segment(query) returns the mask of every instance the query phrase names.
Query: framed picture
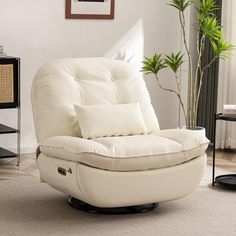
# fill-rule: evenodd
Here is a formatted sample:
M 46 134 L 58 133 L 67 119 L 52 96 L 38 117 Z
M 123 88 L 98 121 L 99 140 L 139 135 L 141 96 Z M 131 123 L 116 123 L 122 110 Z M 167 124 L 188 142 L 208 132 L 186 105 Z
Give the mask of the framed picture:
M 115 0 L 66 0 L 66 18 L 69 19 L 114 19 L 114 10 Z

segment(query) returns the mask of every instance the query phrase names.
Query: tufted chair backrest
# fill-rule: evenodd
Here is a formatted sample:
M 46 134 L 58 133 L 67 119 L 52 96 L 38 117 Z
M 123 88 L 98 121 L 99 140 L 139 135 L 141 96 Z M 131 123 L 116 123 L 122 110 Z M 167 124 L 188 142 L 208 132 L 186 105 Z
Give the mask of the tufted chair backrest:
M 80 136 L 80 130 L 74 107 L 74 104 L 90 105 L 107 104 L 117 104 L 138 102 L 144 104 L 150 104 L 150 98 L 143 79 L 140 73 L 134 70 L 130 64 L 121 61 L 104 58 L 79 58 L 77 59 L 62 59 L 51 62 L 44 65 L 39 69 L 34 79 L 32 86 L 32 100 L 33 114 L 37 140 L 39 142 L 50 136 L 64 135 L 69 136 Z M 149 122 L 144 120 L 145 123 Z

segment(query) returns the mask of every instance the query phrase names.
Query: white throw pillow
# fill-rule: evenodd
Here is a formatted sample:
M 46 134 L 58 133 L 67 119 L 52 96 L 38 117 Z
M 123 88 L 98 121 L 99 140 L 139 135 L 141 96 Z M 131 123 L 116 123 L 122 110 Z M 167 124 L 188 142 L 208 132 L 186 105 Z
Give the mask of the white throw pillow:
M 129 135 L 133 135 L 146 134 L 147 132 L 140 107 L 138 103 L 132 103 L 128 104 L 108 105 L 74 105 L 78 118 L 82 136 L 84 138 L 93 138 L 111 136 Z
M 155 133 L 160 130 L 159 124 L 154 110 L 152 104 L 148 103 L 138 103 L 140 104 L 140 108 L 143 116 L 143 118 L 147 131 L 148 134 Z

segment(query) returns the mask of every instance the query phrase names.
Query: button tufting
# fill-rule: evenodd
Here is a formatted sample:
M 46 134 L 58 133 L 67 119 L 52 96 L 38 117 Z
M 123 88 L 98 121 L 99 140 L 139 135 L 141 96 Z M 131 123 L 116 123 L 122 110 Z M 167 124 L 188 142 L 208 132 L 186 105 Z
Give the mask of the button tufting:
M 79 81 L 79 78 L 77 77 L 76 76 L 74 80 L 76 81 Z
M 114 81 L 116 79 L 112 77 L 111 80 L 112 81 Z

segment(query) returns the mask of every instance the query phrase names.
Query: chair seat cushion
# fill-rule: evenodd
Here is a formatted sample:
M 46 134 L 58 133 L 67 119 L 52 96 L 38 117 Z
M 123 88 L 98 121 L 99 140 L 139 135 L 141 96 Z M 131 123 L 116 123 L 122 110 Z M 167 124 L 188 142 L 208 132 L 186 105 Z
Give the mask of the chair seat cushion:
M 96 168 L 114 171 L 130 171 L 154 169 L 162 168 L 177 165 L 190 160 L 204 153 L 208 145 L 209 141 L 205 136 L 195 131 L 178 129 L 171 130 L 163 130 L 159 131 L 155 134 L 149 135 L 140 135 L 116 137 L 106 137 L 89 140 L 76 137 L 66 136 L 56 136 L 48 138 L 41 143 L 39 147 L 42 153 L 47 156 L 73 161 L 85 164 Z

